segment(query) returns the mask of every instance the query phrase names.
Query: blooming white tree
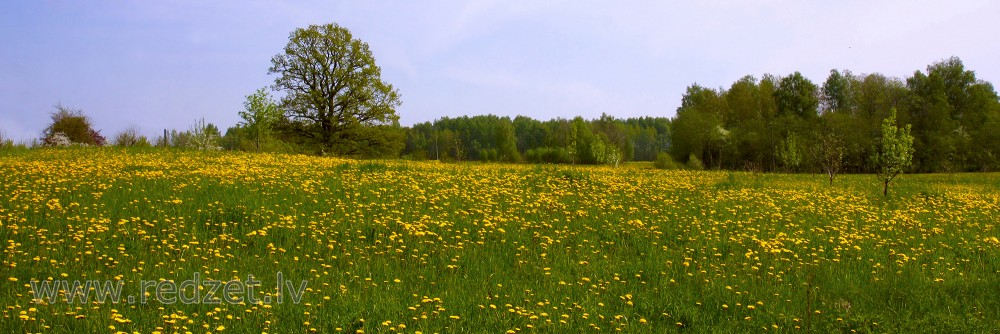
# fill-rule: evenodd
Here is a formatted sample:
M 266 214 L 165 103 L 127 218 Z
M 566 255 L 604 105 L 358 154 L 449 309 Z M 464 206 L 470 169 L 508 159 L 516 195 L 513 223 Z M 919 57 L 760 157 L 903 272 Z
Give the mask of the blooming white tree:
M 69 137 L 65 133 L 61 132 L 54 132 L 45 142 L 46 146 L 57 147 L 67 147 L 73 144 Z

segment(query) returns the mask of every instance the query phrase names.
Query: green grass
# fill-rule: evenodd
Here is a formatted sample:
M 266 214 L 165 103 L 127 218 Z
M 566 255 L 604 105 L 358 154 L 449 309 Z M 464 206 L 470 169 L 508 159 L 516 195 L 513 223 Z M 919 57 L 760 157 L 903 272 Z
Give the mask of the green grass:
M 823 176 L 655 170 L 647 164 L 626 164 L 619 168 L 600 167 L 422 163 L 401 161 L 359 161 L 299 156 L 133 149 L 90 148 L 0 151 L 0 241 L 4 242 L 0 296 L 4 309 L 0 327 L 7 332 L 309 332 L 554 332 L 606 331 L 649 332 L 988 332 L 1000 327 L 1000 248 L 996 217 L 1000 217 L 1000 174 L 903 175 L 891 186 L 889 198 L 882 198 L 880 184 L 871 175 L 844 175 L 830 187 Z M 126 294 L 139 294 L 139 281 L 185 280 L 200 272 L 202 279 L 245 280 L 250 273 L 262 282 L 260 298 L 271 293 L 279 270 L 288 280 L 309 282 L 301 304 L 223 304 L 33 303 L 30 280 L 122 280 Z

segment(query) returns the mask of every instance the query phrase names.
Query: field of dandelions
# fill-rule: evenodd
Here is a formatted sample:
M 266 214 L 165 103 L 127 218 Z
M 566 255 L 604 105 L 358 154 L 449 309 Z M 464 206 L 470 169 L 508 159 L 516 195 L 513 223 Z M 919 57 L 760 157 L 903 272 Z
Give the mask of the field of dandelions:
M 653 170 L 637 163 L 619 167 L 550 166 L 353 160 L 305 156 L 101 148 L 0 151 L 0 240 L 3 244 L 0 328 L 5 332 L 211 333 L 396 332 L 403 333 L 640 332 L 986 332 L 1000 327 L 1000 174 L 902 175 L 884 199 L 873 175 L 845 175 L 829 186 L 823 176 Z M 291 280 L 308 282 L 299 303 L 188 303 L 66 302 L 67 290 L 54 300 L 35 299 L 30 282 L 65 280 L 97 280 L 121 283 L 125 294 L 140 294 L 140 281 L 183 281 L 198 273 L 202 279 L 229 281 L 255 276 L 261 281 L 260 296 L 276 295 L 276 272 Z

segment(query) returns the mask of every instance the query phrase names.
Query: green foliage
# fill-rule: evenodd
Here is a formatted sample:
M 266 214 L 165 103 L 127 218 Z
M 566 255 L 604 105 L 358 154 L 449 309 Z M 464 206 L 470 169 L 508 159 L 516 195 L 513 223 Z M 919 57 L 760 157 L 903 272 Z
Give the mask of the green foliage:
M 276 102 L 272 100 L 269 93 L 266 89 L 262 88 L 257 90 L 254 94 L 248 95 L 244 104 L 244 110 L 238 112 L 242 120 L 238 125 L 246 128 L 248 133 L 251 137 L 256 151 L 261 151 L 262 145 L 266 146 L 272 135 L 273 129 L 283 116 Z
M 653 161 L 657 153 L 666 151 L 669 146 L 670 119 L 645 117 L 641 118 L 617 119 L 607 115 L 595 120 L 585 120 L 581 117 L 570 120 L 554 119 L 543 122 L 524 116 L 518 116 L 513 119 L 491 115 L 482 115 L 470 117 L 443 118 L 430 122 L 419 123 L 405 129 L 405 143 L 402 153 L 405 158 L 417 160 L 430 159 L 449 161 L 456 160 L 457 143 L 461 143 L 462 159 L 486 161 L 568 163 L 592 164 L 622 162 L 636 160 Z
M 634 137 L 628 124 L 607 114 L 602 114 L 601 117 L 590 122 L 591 127 L 599 139 L 604 142 L 605 148 L 603 160 L 608 164 L 617 165 L 622 162 L 631 160 L 634 155 L 634 141 L 630 139 Z
M 728 90 L 704 88 L 696 84 L 687 89 L 670 127 L 670 151 L 676 161 L 684 161 L 694 153 L 707 167 L 735 170 L 757 168 L 766 171 L 814 168 L 833 167 L 830 163 L 838 153 L 842 157 L 839 169 L 853 173 L 874 173 L 872 159 L 883 121 L 890 109 L 897 108 L 899 124 L 912 124 L 915 152 L 912 170 L 923 172 L 960 171 L 985 171 L 1000 168 L 1000 109 L 1000 99 L 991 84 L 976 79 L 973 71 L 967 70 L 956 57 L 930 65 L 925 72 L 917 72 L 905 81 L 876 73 L 856 75 L 848 71 L 832 70 L 820 90 L 799 72 L 780 78 L 765 74 L 759 82 L 752 76 L 746 76 L 733 83 Z M 812 135 L 826 132 L 836 138 L 840 148 L 831 151 L 824 148 L 823 137 Z M 800 154 L 792 155 L 788 145 L 789 134 L 799 134 L 795 143 Z
M 882 130 L 882 136 L 878 147 L 872 160 L 876 166 L 876 176 L 884 184 L 883 195 L 887 195 L 889 183 L 907 168 L 911 165 L 914 152 L 913 143 L 914 138 L 910 134 L 911 126 L 908 124 L 901 128 L 896 125 L 896 110 L 892 109 L 888 117 L 883 121 Z
M 603 147 L 595 148 L 593 146 L 601 144 L 588 123 L 582 117 L 578 116 L 572 120 L 571 126 L 573 127 L 575 136 L 575 151 L 576 155 L 575 160 L 577 163 L 588 164 L 601 164 L 600 157 L 594 155 L 597 153 L 603 153 Z
M 700 158 L 699 158 L 693 154 L 691 154 L 688 158 L 688 160 L 686 164 L 687 168 L 693 170 L 703 170 L 704 166 Z
M 818 98 L 818 87 L 798 71 L 789 76 L 781 78 L 777 91 L 775 93 L 775 99 L 777 103 L 779 114 L 786 115 L 792 115 L 802 118 L 811 118 L 817 115 L 819 101 Z
M 176 129 L 172 129 L 162 137 L 159 137 L 156 142 L 156 147 L 182 148 L 186 148 L 190 147 L 192 139 L 191 133 L 188 131 L 177 131 Z
M 622 152 L 617 146 L 607 143 L 602 138 L 596 138 L 590 145 L 590 154 L 588 158 L 592 163 L 599 164 L 605 164 L 617 167 L 622 162 Z
M 671 126 L 669 118 L 657 117 L 642 117 L 638 118 L 628 118 L 621 121 L 624 125 L 628 134 L 626 140 L 627 143 L 632 146 L 632 154 L 631 158 L 626 151 L 625 155 L 625 159 L 629 161 L 654 161 L 659 153 L 667 152 L 670 144 L 670 132 Z
M 378 156 L 398 154 L 406 137 L 400 132 L 395 108 L 401 104 L 398 91 L 390 84 L 381 79 L 381 69 L 377 66 L 367 43 L 353 37 L 349 30 L 334 24 L 310 26 L 293 31 L 283 52 L 273 57 L 269 73 L 278 75 L 273 88 L 285 92 L 281 102 L 286 118 L 279 123 L 284 136 L 295 137 L 293 141 L 314 149 L 319 152 L 350 156 Z
M 715 90 L 705 88 L 696 84 L 689 87 L 682 100 L 682 105 L 678 108 L 676 118 L 672 121 L 670 153 L 679 161 L 684 161 L 692 156 L 697 157 L 699 161 L 706 160 L 710 164 L 721 158 L 722 138 L 719 134 L 721 115 L 726 114 L 727 107 L 725 99 Z
M 519 115 L 513 119 L 512 124 L 515 138 L 517 143 L 515 148 L 520 152 L 526 153 L 529 150 L 548 146 L 554 129 L 552 129 L 544 123 L 529 117 Z
M 840 171 L 842 166 L 844 154 L 843 142 L 832 132 L 826 132 L 819 135 L 817 149 L 813 152 L 817 155 L 816 160 L 822 171 L 828 175 L 830 185 L 832 185 L 835 177 Z
M 952 58 L 934 64 L 904 81 L 877 73 L 858 75 L 846 70 L 832 70 L 820 88 L 798 72 L 781 77 L 766 74 L 758 78 L 750 75 L 740 78 L 728 88 L 707 88 L 694 84 L 687 88 L 674 118 L 640 118 L 618 119 L 606 114 L 592 121 L 581 117 L 541 121 L 522 116 L 510 119 L 490 115 L 441 119 L 404 128 L 403 154 L 412 159 L 518 161 L 585 164 L 598 164 L 616 161 L 655 161 L 660 152 L 670 152 L 674 161 L 685 165 L 693 155 L 705 168 L 762 171 L 810 171 L 826 173 L 832 181 L 840 173 L 875 173 L 873 161 L 883 121 L 890 109 L 897 109 L 898 124 L 912 124 L 915 153 L 911 170 L 920 172 L 985 171 L 1000 169 L 1000 114 L 1000 100 L 992 85 L 975 78 L 975 73 L 965 69 L 960 60 Z
M 528 162 L 535 163 L 553 163 L 570 164 L 573 160 L 569 152 L 565 148 L 559 147 L 541 147 L 537 148 L 528 149 L 525 154 L 525 158 Z
M 850 71 L 847 71 L 843 74 L 835 69 L 830 71 L 830 74 L 824 83 L 821 90 L 822 109 L 826 112 L 832 112 L 840 110 L 851 110 L 853 101 L 851 88 L 852 80 Z
M 498 125 L 494 128 L 496 144 L 496 161 L 513 162 L 517 162 L 521 160 L 521 156 L 517 149 L 514 128 L 508 118 L 504 118 L 502 122 L 498 122 Z
M 786 137 L 779 147 L 778 154 L 779 160 L 788 172 L 796 172 L 803 160 L 798 137 L 793 132 Z
M 466 149 L 462 142 L 460 137 L 454 137 L 454 142 L 452 148 L 452 153 L 455 160 L 460 162 L 466 159 Z
M 219 144 L 224 150 L 251 151 L 257 151 L 257 142 L 250 130 L 243 126 L 237 125 L 227 129 L 224 135 L 219 139 Z
M 663 152 L 657 154 L 657 158 L 654 162 L 654 167 L 658 169 L 663 169 L 668 170 L 679 169 L 680 167 L 674 160 L 670 154 Z
M 919 171 L 987 170 L 996 165 L 996 157 L 1000 156 L 1000 147 L 991 139 L 996 137 L 996 120 L 1000 110 L 1000 99 L 991 84 L 977 79 L 974 72 L 966 69 L 959 58 L 951 58 L 928 66 L 925 73 L 918 71 L 905 83 L 911 94 L 908 107 L 911 112 L 899 115 L 913 125 L 914 133 L 919 134 L 914 143 L 916 150 L 914 158 L 915 169 Z
M 399 157 L 405 141 L 405 134 L 402 128 L 397 124 L 389 125 L 377 125 L 357 127 L 354 131 L 355 135 L 355 140 L 351 141 L 343 141 L 330 147 L 331 151 L 326 153 L 330 153 L 341 155 L 350 152 L 349 155 L 366 158 L 378 158 Z
M 258 151 L 257 141 L 254 133 L 249 129 L 243 126 L 237 125 L 227 129 L 224 135 L 219 139 L 218 144 L 223 150 L 254 151 Z M 265 135 L 260 142 L 259 152 L 267 152 L 297 154 L 309 154 L 314 152 L 307 149 L 303 146 L 277 139 L 272 136 Z
M 569 130 L 570 128 L 568 138 L 566 144 L 566 150 L 570 157 L 571 163 L 575 164 L 578 160 L 578 128 L 575 123 L 570 123 Z

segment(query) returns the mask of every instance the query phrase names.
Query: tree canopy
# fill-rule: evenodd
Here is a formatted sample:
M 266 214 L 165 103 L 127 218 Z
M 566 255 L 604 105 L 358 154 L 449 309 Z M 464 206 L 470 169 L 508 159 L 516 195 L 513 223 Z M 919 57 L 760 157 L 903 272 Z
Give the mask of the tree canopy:
M 395 109 L 401 104 L 399 93 L 393 86 L 381 79 L 381 72 L 367 43 L 353 37 L 349 30 L 336 24 L 312 25 L 292 31 L 283 53 L 273 56 L 269 73 L 278 75 L 273 88 L 286 93 L 280 102 L 285 116 L 279 127 L 302 144 L 315 147 L 319 151 L 342 155 L 396 155 L 402 144 L 402 134 L 398 129 L 398 116 Z
M 817 85 L 797 72 L 784 77 L 765 76 L 758 82 L 751 76 L 742 77 L 728 89 L 713 89 L 694 85 L 689 87 L 672 122 L 670 151 L 674 160 L 681 162 L 696 158 L 709 168 L 728 169 L 823 171 L 833 176 L 841 169 L 846 172 L 876 172 L 875 154 L 883 123 L 893 109 L 898 110 L 898 123 L 912 125 L 914 155 L 912 164 L 903 168 L 917 172 L 987 171 L 1000 169 L 1000 114 L 1000 99 L 990 83 L 980 80 L 957 58 L 949 58 L 935 63 L 903 80 L 876 73 L 858 75 L 845 70 L 832 70 L 824 83 Z

